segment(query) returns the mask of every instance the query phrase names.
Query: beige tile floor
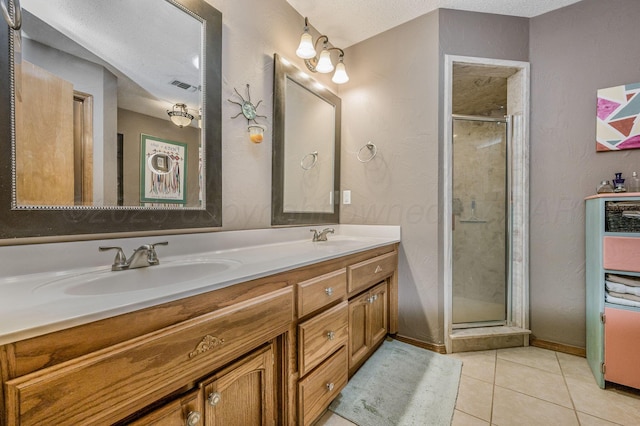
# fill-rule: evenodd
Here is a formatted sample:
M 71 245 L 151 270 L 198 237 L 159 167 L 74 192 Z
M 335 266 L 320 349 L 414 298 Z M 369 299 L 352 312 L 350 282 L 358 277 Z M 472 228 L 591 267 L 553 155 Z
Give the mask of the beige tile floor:
M 534 425 L 557 426 L 572 425 L 595 426 L 625 425 L 634 426 L 640 425 L 640 391 L 613 387 L 603 390 L 598 387 L 584 358 L 534 347 L 514 348 L 447 355 L 464 361 L 455 413 L 452 426 L 485 426 Z M 350 422 L 328 411 L 315 426 L 354 426 Z

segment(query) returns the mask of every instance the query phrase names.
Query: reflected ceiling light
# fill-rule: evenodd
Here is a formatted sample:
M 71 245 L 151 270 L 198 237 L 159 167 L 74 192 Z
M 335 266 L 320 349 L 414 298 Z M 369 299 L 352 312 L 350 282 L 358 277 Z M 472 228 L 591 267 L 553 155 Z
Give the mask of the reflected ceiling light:
M 187 106 L 183 103 L 176 103 L 171 111 L 167 111 L 171 121 L 177 126 L 181 128 L 185 127 L 190 125 L 192 121 L 195 117 L 187 111 Z
M 335 71 L 332 81 L 337 84 L 341 84 L 345 83 L 349 80 L 343 60 L 344 56 L 344 51 L 336 47 L 329 47 L 329 38 L 325 35 L 320 35 L 314 44 L 312 37 L 309 33 L 309 25 L 308 18 L 305 17 L 305 24 L 304 29 L 296 55 L 304 60 L 307 67 L 311 72 L 328 73 Z M 331 51 L 339 51 L 339 61 L 335 68 L 331 59 Z M 323 47 L 318 59 L 317 53 L 317 45 L 322 39 Z

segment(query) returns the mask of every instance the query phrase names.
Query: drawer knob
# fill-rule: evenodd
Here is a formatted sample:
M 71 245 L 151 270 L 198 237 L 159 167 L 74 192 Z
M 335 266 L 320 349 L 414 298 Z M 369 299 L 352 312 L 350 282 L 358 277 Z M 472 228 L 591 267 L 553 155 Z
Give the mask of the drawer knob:
M 334 383 L 327 383 L 326 386 L 328 390 L 329 391 L 333 391 L 334 387 L 335 387 Z
M 194 411 L 190 411 L 187 417 L 186 424 L 186 426 L 195 426 L 200 422 L 201 418 L 202 417 L 200 412 Z
M 210 406 L 214 406 L 214 407 L 220 403 L 221 401 L 221 394 L 218 392 L 212 392 L 208 397 L 208 402 Z
M 374 271 L 374 275 L 376 273 L 382 272 L 383 269 L 382 268 L 380 265 L 377 265 Z
M 332 287 L 329 287 L 325 289 L 325 292 L 327 296 L 332 296 L 334 291 Z
M 335 336 L 335 332 L 331 331 L 330 330 L 327 334 L 328 341 L 329 340 L 331 341 L 334 340 Z

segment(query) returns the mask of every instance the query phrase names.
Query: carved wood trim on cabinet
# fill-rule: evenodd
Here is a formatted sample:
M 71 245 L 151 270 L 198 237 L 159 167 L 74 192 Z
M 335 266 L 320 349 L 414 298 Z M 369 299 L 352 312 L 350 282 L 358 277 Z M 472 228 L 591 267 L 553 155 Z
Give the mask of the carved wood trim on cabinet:
M 151 401 L 178 389 L 191 378 L 202 376 L 242 355 L 263 342 L 286 332 L 293 318 L 293 290 L 287 288 L 185 322 L 80 358 L 6 382 L 8 406 L 6 407 L 9 425 L 88 423 L 115 421 L 144 407 Z M 192 357 L 189 356 L 207 334 L 224 338 L 224 350 L 217 350 L 213 347 Z
M 381 271 L 375 272 L 381 259 L 388 293 L 388 304 L 385 309 L 389 334 L 397 331 L 397 243 L 322 262 L 114 317 L 0 346 L 0 377 L 4 385 L 0 390 L 0 426 L 27 425 L 31 424 L 110 423 L 136 418 L 140 415 L 177 415 L 178 404 L 182 404 L 199 381 L 271 340 L 274 350 L 275 422 L 292 426 L 313 421 L 302 409 L 305 385 L 309 385 L 316 372 L 326 370 L 331 359 L 335 370 L 339 358 L 343 358 L 346 372 L 350 355 L 343 343 L 327 350 L 317 363 L 311 353 L 304 355 L 298 352 L 307 328 L 299 332 L 298 326 L 312 325 L 314 318 L 328 311 L 343 309 L 340 301 L 346 304 L 348 279 L 363 291 L 377 284 Z M 311 361 L 310 366 L 298 365 L 303 356 Z M 334 294 L 326 295 L 326 286 L 331 286 Z

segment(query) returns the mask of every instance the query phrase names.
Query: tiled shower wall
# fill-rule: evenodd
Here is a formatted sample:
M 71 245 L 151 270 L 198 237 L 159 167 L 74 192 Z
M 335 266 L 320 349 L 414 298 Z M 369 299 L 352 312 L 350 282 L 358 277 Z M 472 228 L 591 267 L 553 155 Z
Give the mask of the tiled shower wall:
M 454 170 L 453 185 L 454 211 L 453 250 L 453 294 L 454 300 L 453 323 L 495 319 L 503 319 L 506 292 L 505 275 L 505 233 L 506 154 L 505 127 L 504 123 L 456 120 L 454 127 Z M 473 306 L 469 306 L 461 298 L 473 300 Z M 475 199 L 475 215 L 472 211 L 472 203 Z M 493 312 L 483 311 L 485 308 Z

